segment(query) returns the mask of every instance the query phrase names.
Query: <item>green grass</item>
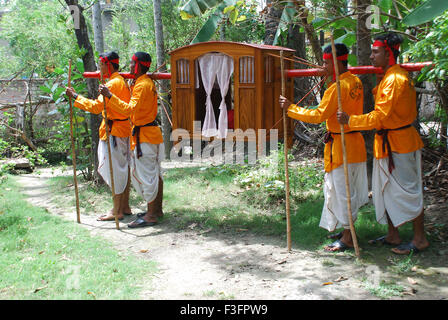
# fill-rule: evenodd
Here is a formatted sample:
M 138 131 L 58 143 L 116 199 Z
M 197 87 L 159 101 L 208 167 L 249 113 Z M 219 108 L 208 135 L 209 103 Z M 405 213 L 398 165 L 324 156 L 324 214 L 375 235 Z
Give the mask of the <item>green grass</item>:
M 80 205 L 83 214 L 90 215 L 98 215 L 103 214 L 112 209 L 112 196 L 109 188 L 106 184 L 100 185 L 96 185 L 91 181 L 86 181 L 82 176 L 78 176 L 78 182 L 79 188 L 78 193 Z M 64 207 L 68 205 L 75 207 L 75 201 L 73 181 L 73 176 L 55 176 L 49 180 L 49 186 L 52 192 L 52 200 L 57 206 Z M 142 203 L 135 192 L 131 187 L 130 200 L 130 205 L 135 207 Z
M 0 186 L 0 299 L 82 299 L 138 299 L 140 289 L 137 284 L 150 277 L 156 270 L 155 263 L 147 261 L 142 261 L 109 248 L 103 239 L 90 236 L 87 230 L 73 223 L 52 215 L 43 209 L 33 207 L 25 201 L 13 179 L 10 175 Z
M 259 234 L 277 236 L 286 240 L 286 220 L 283 184 L 273 182 L 283 178 L 280 164 L 277 171 L 270 169 L 269 162 L 256 166 L 222 165 L 221 166 L 176 168 L 167 170 L 164 174 L 164 204 L 165 220 L 179 230 L 185 229 L 194 224 L 203 229 L 234 231 L 247 230 Z M 291 236 L 293 245 L 303 249 L 316 250 L 332 242 L 325 237 L 329 233 L 319 226 L 324 199 L 322 191 L 323 175 L 321 164 L 307 163 L 307 165 L 293 166 L 290 170 L 291 192 Z M 80 189 L 80 202 L 82 213 L 98 214 L 110 209 L 111 205 L 110 192 L 106 186 L 97 187 L 89 183 Z M 368 240 L 378 237 L 387 231 L 387 226 L 381 226 L 376 221 L 373 205 L 367 205 L 361 209 L 356 226 L 360 246 L 366 246 Z M 70 176 L 50 178 L 50 186 L 56 200 L 61 206 L 68 202 L 74 206 L 73 181 Z M 142 200 L 131 187 L 131 208 L 142 204 Z M 400 229 L 404 238 L 413 234 L 410 225 Z
M 395 284 L 396 283 L 391 282 L 381 281 L 378 286 L 376 286 L 370 283 L 366 283 L 365 286 L 366 288 L 371 294 L 376 296 L 382 299 L 389 299 L 395 296 L 401 296 L 405 289 L 403 286 Z

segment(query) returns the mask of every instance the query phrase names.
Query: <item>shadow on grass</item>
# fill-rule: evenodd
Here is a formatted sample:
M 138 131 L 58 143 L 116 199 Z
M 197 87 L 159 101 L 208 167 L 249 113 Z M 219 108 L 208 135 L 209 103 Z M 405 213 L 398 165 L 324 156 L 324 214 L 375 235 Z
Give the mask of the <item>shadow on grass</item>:
M 245 235 L 252 234 L 263 236 L 260 241 L 277 246 L 286 248 L 286 223 L 284 202 L 275 197 L 268 199 L 271 195 L 262 188 L 247 190 L 234 183 L 234 179 L 238 176 L 238 169 L 215 167 L 211 168 L 170 168 L 165 172 L 164 205 L 165 218 L 155 227 L 139 233 L 136 237 L 148 237 L 168 233 L 193 231 L 203 234 L 205 238 L 222 240 L 230 239 L 237 244 L 245 244 Z M 392 274 L 392 277 L 410 273 L 411 266 L 418 264 L 424 267 L 446 267 L 447 263 L 443 256 L 437 256 L 441 245 L 430 236 L 431 247 L 419 254 L 411 257 L 394 255 L 387 246 L 373 246 L 368 244 L 368 240 L 387 234 L 387 227 L 376 222 L 374 207 L 369 204 L 361 208 L 355 225 L 359 245 L 361 249 L 361 264 L 365 266 L 372 265 L 376 266 L 382 275 Z M 347 258 L 354 257 L 354 250 L 349 250 L 342 254 L 336 254 L 322 251 L 323 247 L 333 241 L 326 238 L 329 232 L 319 227 L 319 223 L 323 204 L 323 194 L 303 194 L 291 198 L 291 236 L 293 249 L 305 250 L 316 253 L 321 259 L 343 263 L 347 263 Z M 84 189 L 84 199 L 92 200 L 94 194 L 107 200 L 107 202 L 97 202 L 86 206 L 110 205 L 109 191 L 106 185 L 98 188 L 92 186 Z M 413 235 L 412 224 L 408 223 L 399 229 L 403 242 L 411 241 Z M 70 184 L 71 178 L 67 177 L 52 185 L 60 189 L 61 194 L 67 193 L 69 189 L 66 184 Z M 132 208 L 143 202 L 135 193 L 130 195 Z M 244 255 L 236 251 L 231 255 L 232 259 L 244 261 Z M 219 256 L 210 256 L 219 263 L 224 262 Z M 437 284 L 437 279 L 429 279 L 427 283 Z M 251 265 L 241 269 L 248 272 L 252 270 Z M 132 232 L 125 227 L 122 232 Z M 250 255 L 258 255 L 255 251 Z

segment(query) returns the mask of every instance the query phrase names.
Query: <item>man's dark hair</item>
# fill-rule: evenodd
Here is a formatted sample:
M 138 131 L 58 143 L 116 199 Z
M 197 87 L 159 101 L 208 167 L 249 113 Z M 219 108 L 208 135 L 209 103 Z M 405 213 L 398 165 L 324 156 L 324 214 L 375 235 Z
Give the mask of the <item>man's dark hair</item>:
M 100 54 L 99 56 L 103 58 L 107 58 L 108 60 L 112 60 L 119 59 L 119 55 L 114 51 L 110 51 L 112 52 L 108 52 Z M 119 64 L 113 63 L 111 63 L 115 70 L 118 70 L 119 68 Z
M 344 55 L 349 54 L 349 51 L 346 45 L 342 43 L 337 43 L 335 44 L 336 54 L 338 57 Z M 333 46 L 329 45 L 324 48 L 324 53 L 332 53 L 332 47 Z M 348 66 L 348 61 L 346 60 L 341 60 L 342 64 L 346 67 Z
M 137 52 L 134 54 L 138 59 L 139 61 L 144 62 L 150 62 L 152 61 L 151 58 L 150 54 L 149 54 L 145 52 Z M 143 66 L 141 63 L 140 65 L 142 74 L 143 73 L 147 73 L 149 69 L 149 67 Z
M 403 38 L 398 34 L 393 32 L 387 32 L 389 33 L 382 34 L 374 38 L 374 40 L 378 40 L 383 42 L 387 40 L 387 45 L 389 45 L 394 55 L 395 60 L 397 59 L 399 54 L 400 54 L 400 51 L 391 47 L 394 46 L 399 45 L 403 42 Z

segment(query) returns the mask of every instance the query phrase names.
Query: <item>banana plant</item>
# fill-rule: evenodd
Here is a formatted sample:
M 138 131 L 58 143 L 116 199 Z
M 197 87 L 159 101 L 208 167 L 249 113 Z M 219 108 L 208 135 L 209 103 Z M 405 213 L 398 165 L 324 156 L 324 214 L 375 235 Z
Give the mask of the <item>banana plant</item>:
M 414 10 L 410 13 L 403 19 L 403 23 L 408 26 L 416 26 L 427 22 L 432 20 L 436 17 L 440 15 L 446 10 L 448 9 L 448 0 L 427 0 Z
M 182 7 L 180 12 L 181 18 L 185 20 L 194 17 L 200 16 L 212 10 L 210 17 L 203 26 L 193 40 L 192 43 L 204 42 L 210 40 L 215 33 L 219 25 L 223 19 L 228 16 L 230 22 L 234 24 L 245 19 L 244 15 L 239 16 L 239 9 L 245 2 L 241 0 L 190 0 Z

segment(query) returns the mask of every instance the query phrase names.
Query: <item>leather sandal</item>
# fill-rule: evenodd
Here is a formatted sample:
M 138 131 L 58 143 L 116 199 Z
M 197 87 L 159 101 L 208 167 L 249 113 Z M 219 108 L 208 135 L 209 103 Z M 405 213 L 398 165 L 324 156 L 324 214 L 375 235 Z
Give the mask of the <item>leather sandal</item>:
M 415 254 L 420 252 L 421 250 L 416 247 L 412 242 L 411 242 L 404 244 L 400 244 L 400 245 L 390 250 L 393 252 L 393 253 L 401 255 L 407 255 L 411 253 L 411 252 Z M 395 250 L 403 251 L 405 252 L 399 252 Z
M 325 249 L 325 251 L 332 252 L 342 252 L 346 250 L 347 249 L 352 249 L 352 247 L 350 247 L 340 240 L 338 239 L 331 244 L 325 247 L 330 248 L 334 248 L 338 250 L 333 250 Z
M 374 245 L 378 244 L 392 246 L 396 246 L 399 244 L 395 244 L 390 242 L 386 240 L 386 236 L 381 236 L 381 237 L 371 240 L 368 241 L 369 244 Z
M 149 222 L 140 217 L 139 216 L 136 220 L 129 224 L 128 225 L 129 228 L 137 228 L 149 226 L 153 226 L 157 224 L 157 222 Z
M 331 234 L 327 236 L 327 239 L 338 239 L 342 238 L 343 234 L 342 230 L 341 232 Z

